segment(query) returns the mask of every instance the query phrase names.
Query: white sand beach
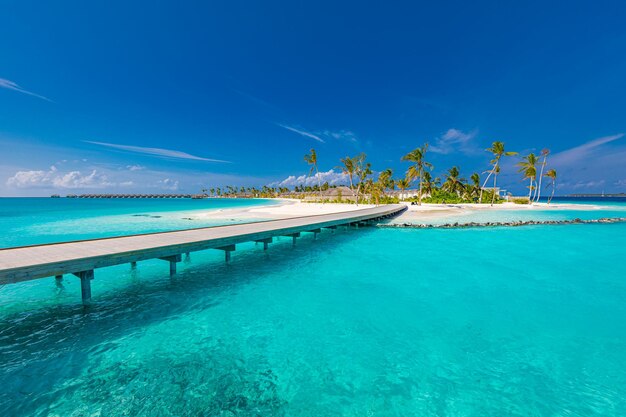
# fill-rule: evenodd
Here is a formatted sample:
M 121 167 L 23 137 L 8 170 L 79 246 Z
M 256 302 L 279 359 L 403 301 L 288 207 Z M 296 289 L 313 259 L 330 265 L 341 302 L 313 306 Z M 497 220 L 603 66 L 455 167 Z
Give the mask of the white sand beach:
M 598 210 L 604 208 L 596 205 L 553 203 L 552 204 L 538 203 L 531 205 L 523 205 L 511 203 L 496 204 L 492 206 L 488 204 L 422 204 L 421 206 L 405 203 L 408 210 L 391 221 L 396 222 L 404 222 L 429 221 L 488 212 L 498 212 L 521 211 L 530 213 L 534 211 L 541 212 L 556 210 Z M 277 204 L 244 208 L 215 210 L 198 213 L 189 213 L 190 218 L 223 220 L 260 219 L 275 219 L 350 211 L 371 207 L 374 205 L 362 204 L 357 205 L 353 204 L 319 203 L 307 203 L 292 199 L 277 199 Z

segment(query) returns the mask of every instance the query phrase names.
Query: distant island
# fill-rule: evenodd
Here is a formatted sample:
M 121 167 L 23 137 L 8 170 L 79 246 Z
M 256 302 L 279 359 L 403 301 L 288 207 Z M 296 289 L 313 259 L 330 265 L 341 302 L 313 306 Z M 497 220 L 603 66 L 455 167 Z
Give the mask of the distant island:
M 570 194 L 566 196 L 569 197 L 595 197 L 593 198 L 602 197 L 610 197 L 608 198 L 615 197 L 622 197 L 626 198 L 626 193 L 622 193 L 606 194 L 605 193 L 597 194 L 589 193 L 591 194 Z

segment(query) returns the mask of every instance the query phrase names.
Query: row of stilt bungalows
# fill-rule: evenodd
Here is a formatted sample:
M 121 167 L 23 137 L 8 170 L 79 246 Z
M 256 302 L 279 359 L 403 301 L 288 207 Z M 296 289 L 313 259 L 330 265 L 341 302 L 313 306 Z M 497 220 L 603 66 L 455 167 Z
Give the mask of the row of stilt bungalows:
M 80 195 L 68 195 L 67 198 L 74 198 L 97 199 L 162 199 L 169 199 L 192 198 L 198 198 L 197 196 L 190 194 L 82 194 Z

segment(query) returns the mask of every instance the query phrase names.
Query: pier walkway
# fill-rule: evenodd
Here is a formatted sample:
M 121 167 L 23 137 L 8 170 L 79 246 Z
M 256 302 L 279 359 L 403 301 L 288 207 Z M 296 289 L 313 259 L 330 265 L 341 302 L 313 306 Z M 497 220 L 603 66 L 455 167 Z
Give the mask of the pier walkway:
M 292 237 L 294 246 L 301 233 L 310 232 L 315 236 L 324 228 L 332 229 L 342 225 L 351 225 L 358 226 L 373 221 L 377 221 L 397 215 L 406 209 L 406 205 L 394 204 L 337 213 L 299 217 L 251 223 L 117 237 L 0 249 L 0 285 L 15 283 L 54 276 L 58 281 L 66 274 L 76 275 L 81 281 L 81 290 L 83 303 L 88 304 L 91 298 L 91 282 L 94 278 L 94 269 L 127 263 L 135 266 L 138 261 L 153 259 L 161 259 L 168 262 L 170 274 L 176 274 L 176 264 L 181 261 L 181 254 L 208 249 L 217 249 L 225 251 L 225 260 L 228 262 L 237 244 L 252 241 L 262 243 L 265 250 L 275 237 L 284 236 Z

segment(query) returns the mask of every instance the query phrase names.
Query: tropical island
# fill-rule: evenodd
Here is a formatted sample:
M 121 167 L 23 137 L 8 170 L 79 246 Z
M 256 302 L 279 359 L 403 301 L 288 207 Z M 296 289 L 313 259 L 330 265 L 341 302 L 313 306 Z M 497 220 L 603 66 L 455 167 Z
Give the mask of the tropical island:
M 355 156 L 342 158 L 337 168 L 345 177 L 347 181 L 346 186 L 331 185 L 327 182 L 321 183 L 318 165 L 318 154 L 314 148 L 303 159 L 310 167 L 307 177 L 318 181 L 315 185 L 296 185 L 293 189 L 268 185 L 259 188 L 233 186 L 204 188 L 201 195 L 208 197 L 225 197 L 284 198 L 299 199 L 307 202 L 369 204 L 389 204 L 407 201 L 419 205 L 423 203 L 442 204 L 501 204 L 508 201 L 518 204 L 532 204 L 540 201 L 543 187 L 551 191 L 546 203 L 551 203 L 556 187 L 557 173 L 556 169 L 546 169 L 550 149 L 543 149 L 539 156 L 533 153 L 523 156 L 517 164 L 518 171 L 523 179 L 528 181 L 528 196 L 514 196 L 505 193 L 496 185 L 501 169 L 502 158 L 516 157 L 518 152 L 506 151 L 504 142 L 496 141 L 487 151 L 493 155 L 483 179 L 479 173 L 473 171 L 468 180 L 463 177 L 458 166 L 450 167 L 442 177 L 433 177 L 431 172 L 434 168 L 433 164 L 427 161 L 428 142 L 405 155 L 400 159 L 410 164 L 403 176 L 394 178 L 393 169 L 374 170 L 365 153 L 361 153 Z M 546 183 L 542 181 L 544 177 L 548 179 Z

